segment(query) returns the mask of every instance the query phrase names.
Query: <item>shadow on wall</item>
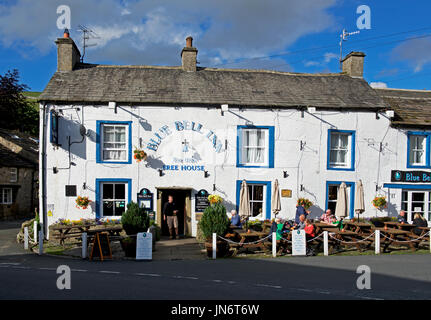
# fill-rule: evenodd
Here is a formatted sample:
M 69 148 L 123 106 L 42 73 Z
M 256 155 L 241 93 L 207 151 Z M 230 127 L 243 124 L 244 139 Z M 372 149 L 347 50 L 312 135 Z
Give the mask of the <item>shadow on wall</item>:
M 387 213 L 389 217 L 397 217 L 399 213 L 397 209 L 397 206 L 395 204 L 389 203 L 386 205 L 388 206 L 387 209 Z
M 310 219 L 315 219 L 321 217 L 325 210 L 324 210 L 318 206 L 314 205 L 312 206 L 311 206 L 309 210 L 312 212 L 308 215 L 309 220 Z
M 72 143 L 70 150 L 71 154 L 85 160 L 86 158 L 86 141 L 87 137 L 80 134 L 80 128 L 81 124 L 76 121 L 70 120 L 64 117 L 60 117 L 58 122 L 59 132 L 59 143 L 61 148 L 68 152 L 69 148 L 69 142 L 68 138 L 70 135 L 70 143 Z
M 162 169 L 164 165 L 164 162 L 157 158 L 155 158 L 152 156 L 148 156 L 146 162 L 147 162 L 146 165 L 147 168 L 158 169 Z

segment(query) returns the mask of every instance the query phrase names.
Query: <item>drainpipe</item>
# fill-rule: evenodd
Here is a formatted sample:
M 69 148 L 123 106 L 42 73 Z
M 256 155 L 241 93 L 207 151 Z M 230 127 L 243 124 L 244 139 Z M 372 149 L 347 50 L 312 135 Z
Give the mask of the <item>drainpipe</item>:
M 41 206 L 39 211 L 42 215 L 43 219 L 44 237 L 46 238 L 47 232 L 47 227 L 46 204 L 46 103 L 43 103 L 42 108 L 43 108 L 42 113 L 42 126 L 40 134 L 41 152 L 41 156 L 39 168 L 40 191 L 39 191 L 41 202 Z

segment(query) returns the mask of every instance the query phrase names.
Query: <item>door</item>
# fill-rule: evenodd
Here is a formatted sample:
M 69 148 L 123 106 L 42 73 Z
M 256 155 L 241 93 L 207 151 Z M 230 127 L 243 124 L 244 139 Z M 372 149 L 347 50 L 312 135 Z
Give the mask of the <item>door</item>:
M 159 189 L 158 194 L 160 202 L 158 206 L 160 221 L 163 236 L 169 236 L 169 230 L 166 222 L 163 218 L 163 208 L 165 204 L 168 200 L 169 195 L 172 195 L 175 205 L 175 206 L 178 211 L 177 218 L 178 216 L 178 231 L 181 236 L 187 235 L 191 235 L 191 206 L 190 202 L 191 194 L 190 190 L 172 189 Z
M 402 200 L 401 209 L 407 212 L 407 216 L 408 222 L 412 222 L 413 220 L 414 213 L 419 213 L 423 215 L 423 217 L 429 221 L 431 220 L 431 191 L 411 190 L 402 190 Z

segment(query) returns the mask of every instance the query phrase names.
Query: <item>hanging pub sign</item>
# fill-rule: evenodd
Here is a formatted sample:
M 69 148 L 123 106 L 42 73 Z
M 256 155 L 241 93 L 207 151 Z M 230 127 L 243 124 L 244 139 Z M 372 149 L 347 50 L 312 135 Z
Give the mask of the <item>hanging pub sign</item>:
M 139 207 L 143 207 L 147 210 L 152 211 L 153 209 L 153 193 L 152 193 L 146 188 L 144 188 L 140 190 L 141 191 L 137 194 L 137 198 Z
M 195 212 L 202 212 L 209 206 L 209 202 L 208 198 L 209 194 L 206 190 L 202 189 L 197 192 L 195 196 Z
M 392 170 L 391 173 L 391 182 L 399 182 L 418 183 L 431 183 L 431 172 L 419 171 L 406 171 Z

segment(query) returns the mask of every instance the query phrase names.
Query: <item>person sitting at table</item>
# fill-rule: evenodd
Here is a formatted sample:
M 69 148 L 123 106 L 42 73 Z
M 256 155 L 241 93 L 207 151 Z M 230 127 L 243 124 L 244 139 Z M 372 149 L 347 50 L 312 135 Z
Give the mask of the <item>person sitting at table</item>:
M 303 214 L 299 216 L 299 222 L 294 224 L 294 228 L 297 229 L 301 230 L 305 228 L 306 224 L 305 222 L 306 218 L 307 217 Z
M 332 216 L 331 219 L 331 224 L 336 225 L 340 230 L 343 229 L 343 224 L 342 220 L 337 220 L 336 216 Z
M 320 221 L 324 223 L 331 224 L 332 222 L 332 213 L 331 209 L 327 209 L 325 213 L 320 217 Z
M 413 232 L 418 236 L 422 234 L 423 230 L 419 229 L 419 227 L 427 227 L 428 225 L 427 220 L 419 213 L 415 213 L 414 216 L 413 224 L 417 227 L 413 229 Z
M 303 215 L 304 215 L 306 219 L 309 213 L 310 215 L 311 211 L 307 210 L 306 210 L 304 205 L 301 205 L 297 206 L 295 218 L 295 222 L 297 225 L 300 221 L 300 216 Z
M 314 226 L 311 221 L 312 220 L 307 219 L 306 218 L 305 223 L 304 232 L 305 230 L 307 240 L 315 237 L 315 230 Z
M 403 210 L 401 210 L 397 218 L 397 221 L 400 223 L 407 223 L 406 212 Z
M 232 210 L 231 213 L 231 225 L 237 227 L 241 227 L 242 225 L 241 220 L 236 210 Z

